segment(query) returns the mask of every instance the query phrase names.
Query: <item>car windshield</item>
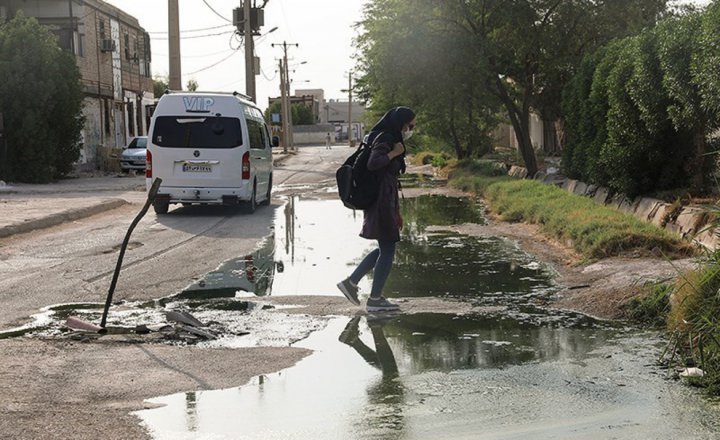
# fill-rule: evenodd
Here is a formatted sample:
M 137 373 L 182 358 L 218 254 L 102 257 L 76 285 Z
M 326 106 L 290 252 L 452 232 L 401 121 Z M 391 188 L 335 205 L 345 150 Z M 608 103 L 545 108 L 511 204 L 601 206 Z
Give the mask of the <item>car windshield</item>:
M 189 148 L 233 148 L 242 144 L 242 133 L 240 121 L 238 118 L 216 116 L 212 117 L 166 116 L 156 118 L 153 133 L 153 142 L 160 147 Z
M 135 148 L 139 149 L 142 148 L 146 148 L 147 146 L 147 138 L 143 137 L 141 138 L 136 138 L 132 140 L 128 147 L 129 149 Z

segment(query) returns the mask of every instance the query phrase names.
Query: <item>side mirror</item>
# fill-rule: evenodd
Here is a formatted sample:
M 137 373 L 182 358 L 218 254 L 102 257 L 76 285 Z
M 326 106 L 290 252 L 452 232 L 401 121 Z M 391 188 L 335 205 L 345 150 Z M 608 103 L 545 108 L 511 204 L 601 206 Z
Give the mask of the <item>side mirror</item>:
M 280 145 L 280 141 L 278 136 L 273 136 L 272 139 L 272 146 L 274 147 L 278 147 Z

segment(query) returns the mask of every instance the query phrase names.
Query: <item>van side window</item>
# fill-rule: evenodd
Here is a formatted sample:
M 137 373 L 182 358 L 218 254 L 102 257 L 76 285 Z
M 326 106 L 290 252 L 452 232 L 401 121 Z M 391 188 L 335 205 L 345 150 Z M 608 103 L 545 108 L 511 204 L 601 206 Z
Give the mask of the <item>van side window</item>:
M 257 149 L 265 149 L 267 144 L 266 135 L 264 129 L 263 124 L 253 119 L 246 119 L 249 138 L 250 144 L 250 148 Z
M 269 131 L 267 125 L 268 124 L 263 123 L 263 134 L 265 138 L 265 144 L 268 149 L 271 145 L 270 141 L 271 137 L 270 138 Z

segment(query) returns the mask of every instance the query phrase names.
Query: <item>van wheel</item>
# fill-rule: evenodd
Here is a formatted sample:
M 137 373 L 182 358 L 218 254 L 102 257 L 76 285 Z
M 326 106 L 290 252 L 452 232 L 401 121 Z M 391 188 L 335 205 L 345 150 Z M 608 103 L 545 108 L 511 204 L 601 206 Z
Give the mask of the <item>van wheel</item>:
M 269 179 L 267 192 L 266 194 L 266 198 L 261 204 L 266 206 L 271 204 L 271 200 L 272 182 L 272 174 Z
M 247 214 L 251 214 L 254 213 L 257 207 L 256 194 L 256 182 L 253 186 L 253 189 L 250 201 L 245 202 L 243 207 L 243 211 Z
M 153 207 L 156 214 L 160 215 L 167 214 L 169 207 L 169 202 L 160 202 L 156 201 L 154 202 L 153 203 Z

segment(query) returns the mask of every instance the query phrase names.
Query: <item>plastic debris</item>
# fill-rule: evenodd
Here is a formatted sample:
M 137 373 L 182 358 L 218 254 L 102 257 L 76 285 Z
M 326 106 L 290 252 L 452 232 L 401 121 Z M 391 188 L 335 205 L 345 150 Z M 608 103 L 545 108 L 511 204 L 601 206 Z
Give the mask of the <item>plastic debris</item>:
M 184 311 L 167 311 L 166 314 L 166 318 L 170 321 L 172 321 L 196 327 L 207 327 L 205 325 L 189 313 Z
M 694 367 L 690 367 L 692 368 L 686 368 L 678 374 L 680 375 L 678 376 L 685 378 L 700 377 L 704 377 L 705 373 L 702 369 Z

